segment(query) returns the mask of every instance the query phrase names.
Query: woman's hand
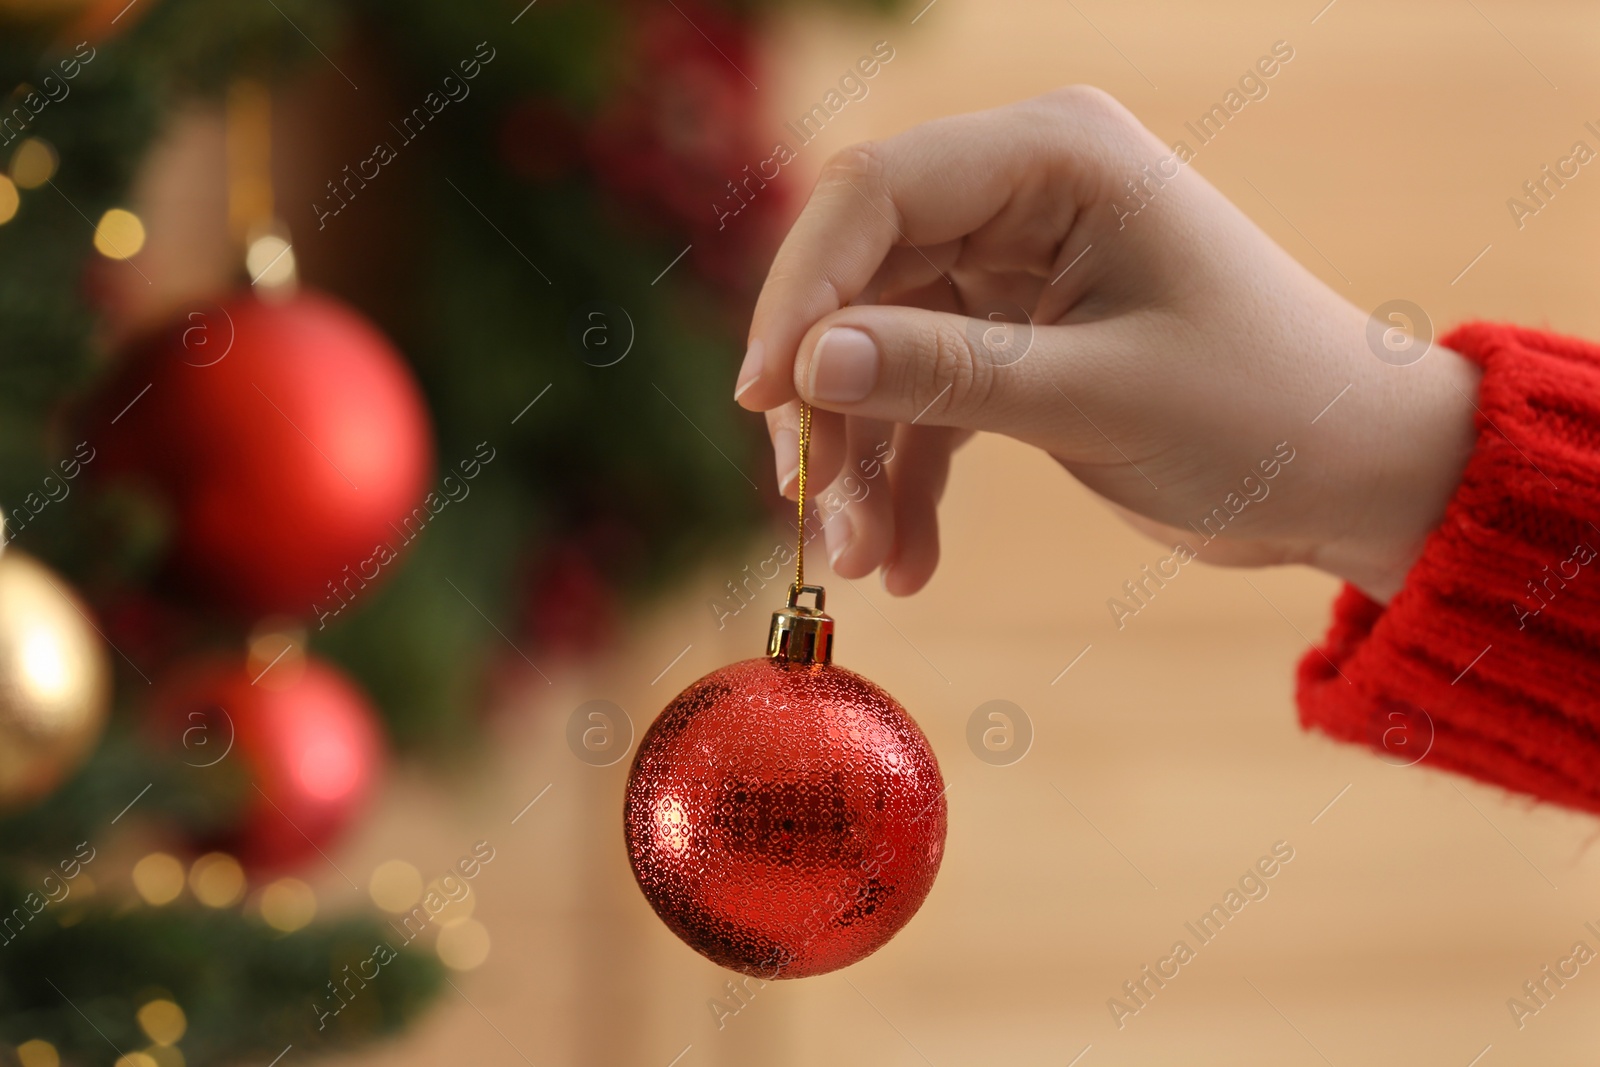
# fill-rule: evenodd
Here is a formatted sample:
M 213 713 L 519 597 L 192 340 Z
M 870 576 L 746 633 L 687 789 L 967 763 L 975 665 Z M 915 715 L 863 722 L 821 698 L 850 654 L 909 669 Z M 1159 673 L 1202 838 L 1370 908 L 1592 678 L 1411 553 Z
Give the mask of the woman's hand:
M 814 405 L 811 485 L 843 479 L 893 446 L 889 492 L 869 493 L 829 518 L 823 532 L 834 570 L 854 578 L 882 566 L 887 590 L 905 596 L 925 585 L 938 561 L 937 509 L 953 450 L 976 430 L 996 431 L 1039 446 L 1144 530 L 1172 544 L 1182 539 L 1209 562 L 1245 565 L 1305 562 L 1351 581 L 1381 600 L 1393 595 L 1441 515 L 1472 447 L 1476 367 L 1438 345 L 1417 363 L 1394 367 L 1368 348 L 1368 317 L 1305 270 L 1111 98 L 1092 88 L 1071 88 L 996 110 L 934 121 L 884 141 L 850 147 L 831 159 L 780 250 L 758 300 L 735 396 L 744 407 L 767 412 L 781 490 L 793 496 L 799 396 Z

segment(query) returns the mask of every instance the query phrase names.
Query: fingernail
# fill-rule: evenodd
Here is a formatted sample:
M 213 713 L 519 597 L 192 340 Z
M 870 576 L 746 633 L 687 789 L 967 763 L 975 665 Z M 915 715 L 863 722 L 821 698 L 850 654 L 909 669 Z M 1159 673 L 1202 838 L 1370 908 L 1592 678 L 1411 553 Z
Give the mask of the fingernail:
M 778 429 L 773 436 L 773 447 L 780 495 L 787 495 L 787 490 L 798 474 L 798 436 L 796 432 L 788 429 Z
M 759 338 L 750 342 L 739 372 L 734 397 L 736 401 L 759 379 L 764 365 L 764 345 Z
M 852 534 L 851 522 L 846 512 L 839 512 L 824 526 L 825 542 L 831 566 L 837 567 L 837 561 L 849 546 Z
M 871 336 L 860 330 L 847 327 L 835 327 L 826 331 L 818 341 L 810 369 L 811 396 L 822 402 L 854 402 L 864 399 L 872 389 L 877 379 L 879 358 L 877 346 Z

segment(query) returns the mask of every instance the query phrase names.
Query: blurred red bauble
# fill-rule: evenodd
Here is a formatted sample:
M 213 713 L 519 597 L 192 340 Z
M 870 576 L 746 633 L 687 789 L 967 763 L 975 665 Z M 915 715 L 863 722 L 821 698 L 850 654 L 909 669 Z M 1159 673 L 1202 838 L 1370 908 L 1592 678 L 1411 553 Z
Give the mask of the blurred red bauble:
M 400 354 L 374 326 L 354 311 L 327 296 L 306 293 L 275 303 L 246 293 L 192 311 L 136 346 L 99 396 L 85 431 L 102 448 L 92 472 L 99 480 L 134 484 L 153 494 L 170 512 L 173 530 L 167 565 L 189 595 L 251 617 L 271 613 L 310 616 L 318 603 L 336 604 L 388 571 L 405 522 L 420 505 L 432 472 L 432 432 L 422 395 Z
M 619 624 L 619 597 L 589 549 L 576 540 L 556 545 L 537 565 L 527 606 L 526 630 L 537 646 L 564 656 L 584 656 L 599 652 L 615 638 Z
M 630 860 L 641 888 L 663 921 L 691 947 L 721 966 L 766 979 L 813 976 L 854 963 L 880 948 L 910 920 L 930 890 L 942 859 L 947 815 L 937 760 L 919 728 L 894 699 L 867 679 L 828 662 L 832 633 L 814 662 L 787 661 L 781 653 L 729 665 L 697 681 L 672 701 L 644 735 L 627 783 L 624 817 Z
M 257 870 L 278 870 L 302 865 L 331 844 L 361 810 L 372 791 L 384 760 L 380 728 L 374 709 L 355 683 L 334 667 L 292 650 L 270 666 L 226 660 L 201 661 L 180 669 L 157 692 L 147 726 L 158 742 L 197 770 L 243 771 L 248 784 L 243 797 L 243 814 L 234 828 L 202 844 L 226 849 Z

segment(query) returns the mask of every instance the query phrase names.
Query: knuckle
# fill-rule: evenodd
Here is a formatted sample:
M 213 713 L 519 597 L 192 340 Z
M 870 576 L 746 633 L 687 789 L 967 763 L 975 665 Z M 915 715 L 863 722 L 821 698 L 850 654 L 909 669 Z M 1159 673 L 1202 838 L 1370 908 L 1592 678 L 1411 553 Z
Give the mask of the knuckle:
M 880 147 L 876 142 L 864 141 L 844 147 L 828 158 L 821 170 L 819 184 L 859 184 L 877 182 L 883 172 L 883 161 Z
M 1137 118 L 1116 98 L 1098 87 L 1087 85 L 1073 85 L 1054 90 L 1041 99 L 1043 118 L 1050 125 L 1074 138 L 1090 137 L 1119 143 L 1126 142 L 1144 132 L 1144 128 Z
M 1165 152 L 1167 146 L 1145 128 L 1138 118 L 1110 93 L 1091 85 L 1071 85 L 1054 90 L 1037 100 L 1036 128 L 1056 151 L 1066 151 L 1076 164 L 1096 171 L 1110 162 L 1119 167 L 1130 165 L 1136 167 L 1154 151 Z
M 1070 112 L 1103 116 L 1123 114 L 1125 109 L 1111 94 L 1095 86 L 1084 84 L 1076 84 L 1058 88 L 1045 95 L 1044 99 L 1057 107 Z
M 992 384 L 992 376 L 985 361 L 978 357 L 965 333 L 950 322 L 939 322 L 934 327 L 930 347 L 934 357 L 926 362 L 913 393 L 919 397 L 919 406 L 930 406 L 931 411 L 944 414 L 981 408 L 987 400 Z

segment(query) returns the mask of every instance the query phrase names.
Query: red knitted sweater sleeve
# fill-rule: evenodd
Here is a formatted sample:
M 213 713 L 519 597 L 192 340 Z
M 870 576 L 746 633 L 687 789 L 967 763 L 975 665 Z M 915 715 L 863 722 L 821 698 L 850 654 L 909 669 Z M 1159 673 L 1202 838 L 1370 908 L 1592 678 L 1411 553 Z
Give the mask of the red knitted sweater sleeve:
M 1325 643 L 1302 659 L 1297 676 L 1301 724 L 1412 762 L 1444 768 L 1571 807 L 1600 811 L 1600 345 L 1532 330 L 1476 322 L 1454 331 L 1441 342 L 1482 366 L 1476 447 L 1442 523 L 1387 609 L 1347 586 L 1339 598 Z

